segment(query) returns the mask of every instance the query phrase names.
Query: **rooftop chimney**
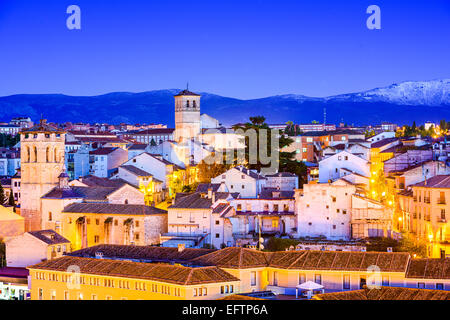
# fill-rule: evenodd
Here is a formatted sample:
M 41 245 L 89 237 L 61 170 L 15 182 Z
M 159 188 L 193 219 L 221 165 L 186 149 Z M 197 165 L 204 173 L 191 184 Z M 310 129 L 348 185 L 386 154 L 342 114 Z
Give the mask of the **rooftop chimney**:
M 181 243 L 179 243 L 178 246 L 178 252 L 180 252 L 184 251 L 185 247 L 185 244 Z

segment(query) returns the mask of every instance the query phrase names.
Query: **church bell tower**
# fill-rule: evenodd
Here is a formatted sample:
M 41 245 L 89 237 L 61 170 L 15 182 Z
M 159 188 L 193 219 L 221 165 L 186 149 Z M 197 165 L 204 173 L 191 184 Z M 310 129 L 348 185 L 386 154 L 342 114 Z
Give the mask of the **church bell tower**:
M 59 177 L 64 166 L 65 142 L 65 132 L 47 124 L 45 119 L 41 119 L 40 123 L 30 128 L 20 131 L 21 162 L 21 214 L 25 219 L 25 231 L 41 230 L 41 197 L 59 184 Z
M 201 130 L 200 109 L 200 95 L 189 91 L 190 90 L 186 89 L 174 96 L 175 100 L 175 130 L 174 137 L 175 141 L 180 142 L 193 139 L 197 139 L 199 135 Z

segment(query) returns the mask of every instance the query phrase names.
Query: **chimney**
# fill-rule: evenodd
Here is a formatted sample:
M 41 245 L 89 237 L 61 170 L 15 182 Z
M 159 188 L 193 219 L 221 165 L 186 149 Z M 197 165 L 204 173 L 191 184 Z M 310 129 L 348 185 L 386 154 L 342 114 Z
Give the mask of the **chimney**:
M 181 243 L 179 243 L 178 246 L 178 252 L 182 252 L 185 248 L 185 244 Z
M 212 193 L 213 195 L 212 189 L 213 188 L 208 188 L 208 199 L 212 199 Z

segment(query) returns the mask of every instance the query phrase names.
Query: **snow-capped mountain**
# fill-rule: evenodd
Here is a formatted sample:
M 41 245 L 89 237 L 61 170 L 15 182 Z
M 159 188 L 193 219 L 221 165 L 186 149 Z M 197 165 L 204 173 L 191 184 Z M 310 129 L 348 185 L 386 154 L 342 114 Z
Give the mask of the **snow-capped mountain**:
M 420 81 L 415 82 L 411 81 L 403 82 L 399 84 L 393 84 L 387 87 L 378 88 L 358 93 L 340 95 L 326 98 L 329 100 L 336 99 L 341 99 L 357 101 L 363 101 L 374 102 L 379 101 L 403 105 L 422 105 L 431 106 L 450 105 L 450 79 L 441 79 L 443 80 Z

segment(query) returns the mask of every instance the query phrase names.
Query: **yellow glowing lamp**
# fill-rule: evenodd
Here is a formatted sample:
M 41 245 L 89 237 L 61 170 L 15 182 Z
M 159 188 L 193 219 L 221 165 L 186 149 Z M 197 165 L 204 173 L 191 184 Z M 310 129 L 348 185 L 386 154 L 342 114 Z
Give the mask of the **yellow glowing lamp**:
M 431 234 L 430 233 L 428 237 L 430 241 L 433 239 L 433 235 Z
M 402 221 L 402 217 L 400 217 L 399 216 L 398 221 Z
M 385 192 L 382 192 L 382 196 L 385 196 Z

